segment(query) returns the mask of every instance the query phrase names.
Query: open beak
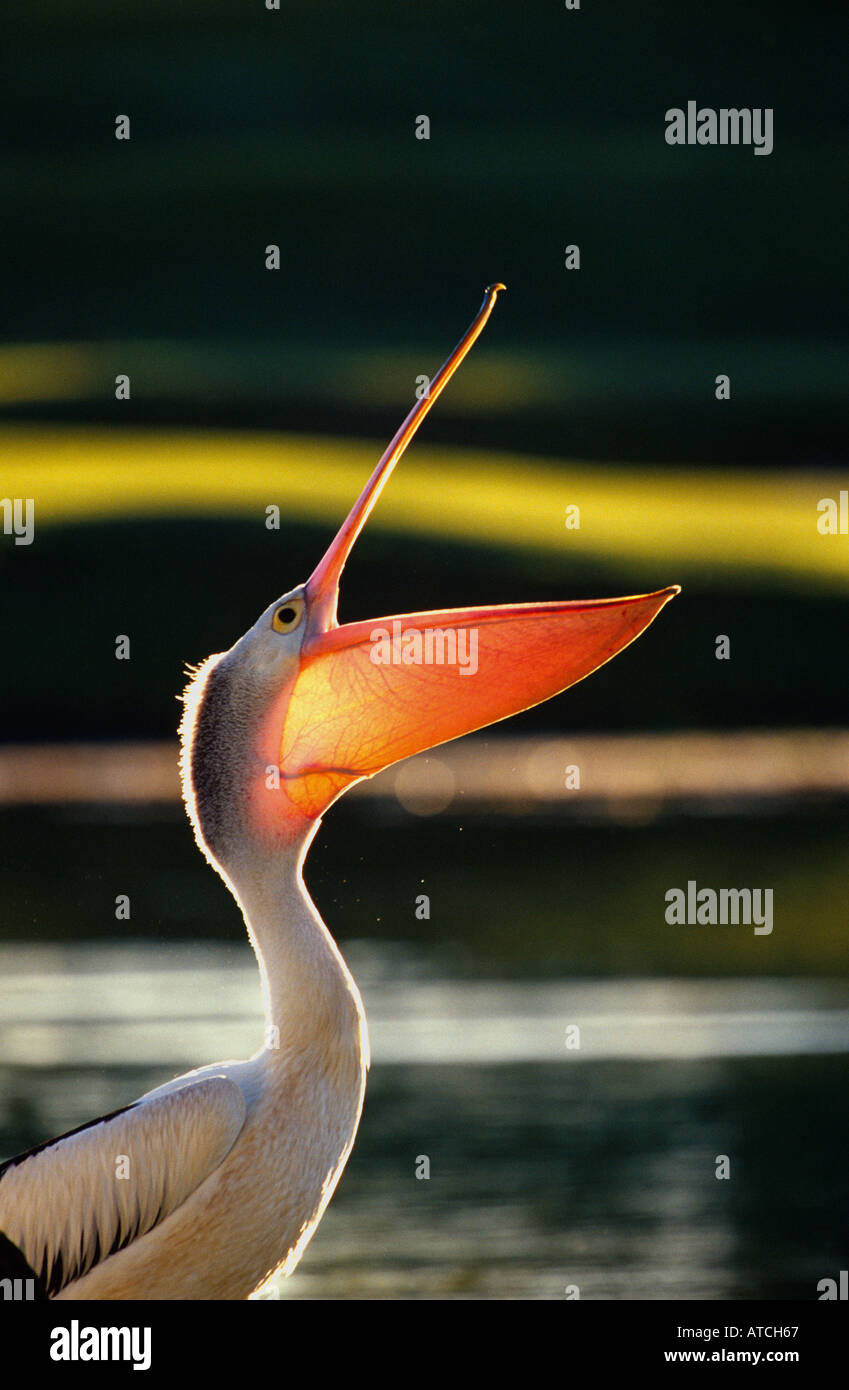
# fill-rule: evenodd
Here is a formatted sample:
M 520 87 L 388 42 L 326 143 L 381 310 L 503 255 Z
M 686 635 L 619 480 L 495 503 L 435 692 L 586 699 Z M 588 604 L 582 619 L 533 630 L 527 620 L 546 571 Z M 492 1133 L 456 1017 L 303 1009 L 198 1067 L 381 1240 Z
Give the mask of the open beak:
M 678 591 L 677 585 L 652 594 L 615 599 L 496 606 L 416 613 L 338 626 L 335 615 L 343 566 L 386 481 L 417 428 L 481 332 L 503 285 L 490 285 L 475 320 L 398 431 L 306 587 L 307 627 L 301 651 L 301 667 L 287 702 L 279 759 L 289 799 L 309 818 L 318 817 L 345 788 L 399 760 L 505 718 L 555 695 L 599 667 L 634 640 Z

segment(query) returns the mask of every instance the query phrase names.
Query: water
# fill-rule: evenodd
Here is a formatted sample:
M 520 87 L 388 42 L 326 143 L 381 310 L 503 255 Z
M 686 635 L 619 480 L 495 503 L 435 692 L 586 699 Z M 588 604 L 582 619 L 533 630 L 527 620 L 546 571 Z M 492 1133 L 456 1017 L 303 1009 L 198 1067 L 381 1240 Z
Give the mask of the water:
M 833 1117 L 834 1089 L 845 1086 L 849 1069 L 843 1057 L 747 1061 L 590 1063 L 579 1069 L 553 1064 L 376 1069 L 352 1165 L 313 1245 L 285 1292 L 290 1297 L 373 1297 L 564 1298 L 567 1285 L 578 1285 L 582 1299 L 813 1298 L 817 1279 L 846 1265 L 846 1126 Z M 720 1183 L 714 1176 L 717 1153 L 731 1154 L 732 1179 Z M 414 1158 L 423 1152 L 432 1156 L 428 1182 L 413 1177 Z
M 589 825 L 458 813 L 423 820 L 343 801 L 323 826 L 306 865 L 309 888 L 347 956 L 367 1002 L 374 1056 L 362 1124 L 348 1169 L 296 1274 L 275 1292 L 285 1298 L 564 1298 L 570 1284 L 590 1299 L 814 1298 L 817 1282 L 847 1266 L 849 999 L 845 947 L 849 857 L 845 805 L 775 817 L 685 817 Z M 258 977 L 235 906 L 223 885 L 202 861 L 178 807 L 10 807 L 0 812 L 4 906 L 0 919 L 0 1155 L 5 1156 L 116 1108 L 192 1065 L 252 1054 L 262 1039 Z M 664 893 L 690 879 L 709 885 L 760 885 L 775 889 L 775 927 L 767 937 L 744 927 L 672 927 L 664 921 Z M 118 893 L 132 901 L 130 922 L 114 918 Z M 716 1180 L 717 1155 L 729 1155 L 730 1178 Z M 581 1048 L 566 1048 L 567 1026 L 578 1024 Z M 420 893 L 430 897 L 430 919 L 415 916 Z M 425 1155 L 430 1178 L 415 1177 Z
M 361 1129 L 348 1170 L 295 1276 L 269 1292 L 285 1298 L 560 1298 L 575 1284 L 585 1299 L 814 1298 L 817 1281 L 845 1266 L 849 1132 L 841 1099 L 849 1079 L 849 985 L 840 981 L 732 980 L 463 981 L 443 974 L 410 949 L 367 940 L 346 949 L 369 1011 L 374 1057 Z M 165 946 L 129 941 L 119 944 L 7 944 L 0 949 L 0 1154 L 5 1155 L 123 1104 L 182 1069 L 214 1059 L 251 1054 L 261 1038 L 259 987 L 248 947 L 211 942 Z M 730 1180 L 716 1180 L 717 1154 L 730 1158 Z M 581 1048 L 566 1048 L 566 1027 L 579 1025 Z M 416 1178 L 425 1157 L 431 1176 Z

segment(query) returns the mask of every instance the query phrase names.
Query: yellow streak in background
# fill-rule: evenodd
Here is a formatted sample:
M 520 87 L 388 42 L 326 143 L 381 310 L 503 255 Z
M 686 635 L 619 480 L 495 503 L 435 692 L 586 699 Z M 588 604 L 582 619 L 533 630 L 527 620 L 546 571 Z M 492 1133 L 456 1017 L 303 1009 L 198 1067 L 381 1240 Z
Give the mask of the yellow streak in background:
M 828 590 L 849 590 L 849 539 L 817 533 L 817 503 L 824 495 L 836 498 L 847 480 L 839 474 L 615 466 L 578 462 L 542 462 L 537 458 L 417 446 L 392 481 L 368 526 L 376 529 L 619 563 L 651 561 L 651 582 L 672 582 L 686 576 L 754 572 Z M 34 498 L 36 526 L 141 516 L 242 516 L 263 522 L 267 505 L 279 505 L 282 523 L 323 522 L 335 528 L 373 467 L 383 445 L 303 436 L 66 428 L 16 425 L 0 428 L 3 496 Z M 565 529 L 566 507 L 580 506 L 580 530 Z

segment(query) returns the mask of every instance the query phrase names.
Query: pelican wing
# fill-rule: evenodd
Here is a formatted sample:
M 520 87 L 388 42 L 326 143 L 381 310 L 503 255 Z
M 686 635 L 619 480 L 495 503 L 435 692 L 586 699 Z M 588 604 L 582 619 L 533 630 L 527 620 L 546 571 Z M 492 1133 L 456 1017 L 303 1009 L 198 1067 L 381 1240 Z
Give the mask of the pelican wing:
M 246 1110 L 244 1096 L 238 1084 L 224 1076 L 212 1076 L 123 1109 L 10 1160 L 0 1168 L 0 1231 L 16 1246 L 51 1296 L 151 1229 L 180 1206 L 224 1159 L 244 1125 Z

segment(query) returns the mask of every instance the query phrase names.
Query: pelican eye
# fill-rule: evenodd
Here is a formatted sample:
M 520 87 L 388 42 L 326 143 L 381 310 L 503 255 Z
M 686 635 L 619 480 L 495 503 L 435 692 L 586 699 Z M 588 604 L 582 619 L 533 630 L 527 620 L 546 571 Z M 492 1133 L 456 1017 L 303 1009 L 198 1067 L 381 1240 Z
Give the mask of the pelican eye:
M 303 613 L 303 603 L 299 600 L 294 600 L 278 608 L 273 615 L 272 625 L 274 632 L 285 633 L 292 631 L 299 623 Z

